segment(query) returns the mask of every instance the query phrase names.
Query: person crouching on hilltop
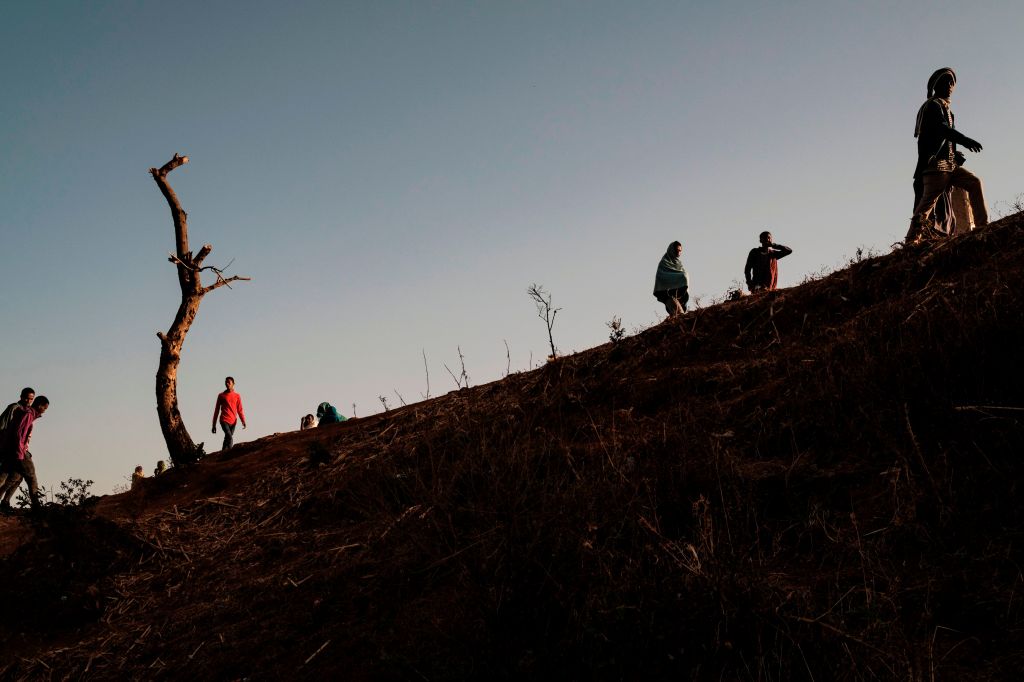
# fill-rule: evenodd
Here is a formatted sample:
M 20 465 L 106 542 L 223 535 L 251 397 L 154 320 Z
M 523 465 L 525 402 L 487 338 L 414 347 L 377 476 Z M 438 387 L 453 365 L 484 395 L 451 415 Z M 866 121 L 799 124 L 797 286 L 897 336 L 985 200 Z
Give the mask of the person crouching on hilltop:
M 131 480 L 131 489 L 134 490 L 140 487 L 145 478 L 143 467 L 139 464 L 134 470 Z
M 338 412 L 336 408 L 326 402 L 322 402 L 317 409 L 317 416 L 320 426 L 328 424 L 338 423 L 346 421 L 346 418 Z

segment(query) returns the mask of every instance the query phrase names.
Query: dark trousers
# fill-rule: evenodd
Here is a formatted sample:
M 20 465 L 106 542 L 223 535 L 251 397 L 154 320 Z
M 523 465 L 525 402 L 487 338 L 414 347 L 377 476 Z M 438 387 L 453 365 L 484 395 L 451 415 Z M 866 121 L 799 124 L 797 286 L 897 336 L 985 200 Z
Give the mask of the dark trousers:
M 655 292 L 654 294 L 657 299 L 665 305 L 667 313 L 671 315 L 681 312 L 685 312 L 688 299 L 688 290 L 684 288 L 672 290 Z
M 233 445 L 233 436 L 237 422 L 234 424 L 229 424 L 222 421 L 220 425 L 224 434 L 224 438 L 222 446 L 222 450 L 229 450 Z
M 33 508 L 38 508 L 40 504 L 38 492 L 38 484 L 33 461 L 30 453 L 26 453 L 25 459 L 19 460 L 13 458 L 6 461 L 3 466 L 0 475 L 0 491 L 2 491 L 4 506 L 8 506 L 19 485 L 23 479 L 28 484 L 30 500 Z

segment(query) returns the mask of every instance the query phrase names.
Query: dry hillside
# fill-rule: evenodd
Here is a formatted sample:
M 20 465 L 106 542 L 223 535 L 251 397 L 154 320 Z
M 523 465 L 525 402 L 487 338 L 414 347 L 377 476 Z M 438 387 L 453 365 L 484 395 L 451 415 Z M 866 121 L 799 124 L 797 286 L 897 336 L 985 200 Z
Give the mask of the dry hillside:
M 0 625 L 0 674 L 4 679 L 229 680 L 352 679 L 1003 680 L 1024 670 L 1024 510 L 1016 498 L 1024 467 L 1024 216 L 1019 214 L 962 238 L 861 261 L 815 282 L 690 313 L 638 334 L 498 381 L 342 425 L 263 438 L 149 482 L 141 492 L 101 498 L 91 511 L 52 509 L 41 519 L 0 518 L 5 617 Z

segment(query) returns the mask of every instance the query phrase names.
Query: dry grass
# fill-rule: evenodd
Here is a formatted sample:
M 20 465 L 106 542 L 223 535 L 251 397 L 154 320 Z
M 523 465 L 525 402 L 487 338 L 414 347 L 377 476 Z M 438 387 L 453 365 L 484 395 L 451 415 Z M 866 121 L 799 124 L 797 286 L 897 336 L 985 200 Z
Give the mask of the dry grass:
M 117 537 L 120 556 L 91 583 L 93 603 L 74 628 L 16 627 L 2 630 L 5 679 L 456 679 L 479 678 L 826 680 L 1008 680 L 1023 668 L 1021 514 L 1017 500 L 1024 438 L 1019 351 L 1024 341 L 1024 232 L 1017 214 L 988 229 L 937 246 L 858 260 L 847 269 L 797 288 L 698 310 L 617 342 L 548 363 L 541 369 L 343 425 L 266 439 L 152 485 L 145 495 L 108 500 L 99 512 L 118 521 L 103 537 Z M 24 547 L 2 563 L 38 575 L 45 553 L 71 560 L 81 551 L 56 538 Z M 90 565 L 110 553 L 100 542 Z

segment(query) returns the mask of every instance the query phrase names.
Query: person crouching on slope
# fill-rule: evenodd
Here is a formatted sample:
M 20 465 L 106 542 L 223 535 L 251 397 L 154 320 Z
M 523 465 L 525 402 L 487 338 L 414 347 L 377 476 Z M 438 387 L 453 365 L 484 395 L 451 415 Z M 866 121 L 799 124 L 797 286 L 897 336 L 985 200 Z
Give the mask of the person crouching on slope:
M 131 490 L 135 490 L 139 488 L 142 484 L 145 479 L 144 471 L 142 466 L 138 465 L 134 470 L 131 479 Z
M 673 241 L 668 247 L 657 268 L 653 295 L 664 305 L 669 316 L 685 312 L 688 299 L 688 277 L 680 259 L 682 248 L 680 241 Z
M 335 407 L 326 402 L 322 402 L 317 409 L 317 417 L 320 427 L 329 424 L 344 422 L 348 419 L 341 415 Z
M 233 434 L 238 421 L 240 420 L 244 429 L 247 428 L 241 396 L 234 390 L 235 380 L 230 376 L 225 378 L 225 391 L 219 394 L 216 400 L 212 431 L 215 435 L 218 421 L 218 412 L 220 416 L 219 420 L 224 436 L 222 450 L 229 450 L 233 445 Z

